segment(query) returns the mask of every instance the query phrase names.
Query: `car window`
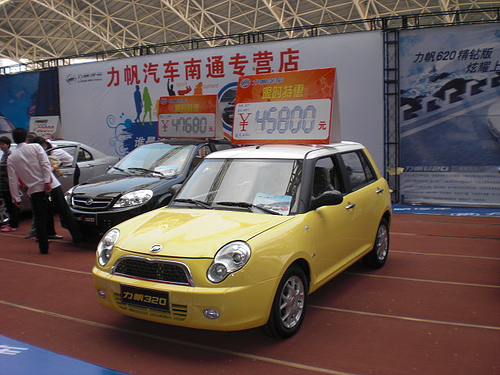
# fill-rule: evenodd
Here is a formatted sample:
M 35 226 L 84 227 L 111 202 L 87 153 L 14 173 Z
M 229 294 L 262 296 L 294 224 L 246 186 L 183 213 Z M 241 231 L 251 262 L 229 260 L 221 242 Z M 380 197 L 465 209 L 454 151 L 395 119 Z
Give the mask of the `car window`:
M 365 185 L 375 180 L 375 176 L 365 156 L 362 152 L 353 152 L 340 154 L 346 168 L 347 176 L 349 180 L 352 190 L 356 190 Z
M 115 165 L 115 170 L 129 170 L 140 169 L 153 170 L 168 175 L 181 174 L 184 169 L 195 146 L 191 145 L 184 146 L 172 145 L 160 143 L 155 143 L 142 146 L 133 151 Z
M 80 162 L 85 161 L 89 161 L 93 160 L 93 158 L 92 154 L 88 151 L 84 149 L 80 148 L 77 161 Z
M 221 201 L 238 202 L 246 202 L 250 204 L 263 204 L 287 206 L 287 211 L 293 211 L 296 203 L 297 193 L 299 189 L 302 175 L 302 160 L 232 159 L 205 159 L 179 193 L 178 198 L 201 200 L 210 204 Z
M 316 162 L 314 170 L 313 183 L 313 196 L 317 197 L 321 194 L 326 191 L 333 190 L 337 190 L 342 191 L 339 177 L 337 169 L 334 164 L 332 158 L 328 157 L 320 159 Z

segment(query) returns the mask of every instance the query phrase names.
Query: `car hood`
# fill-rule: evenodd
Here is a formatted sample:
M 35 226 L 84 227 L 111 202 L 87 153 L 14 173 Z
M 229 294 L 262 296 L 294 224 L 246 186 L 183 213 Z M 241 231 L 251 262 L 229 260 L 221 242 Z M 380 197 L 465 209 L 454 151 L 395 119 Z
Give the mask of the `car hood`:
M 154 191 L 157 187 L 167 184 L 173 184 L 176 180 L 167 179 L 154 176 L 136 176 L 113 174 L 104 174 L 104 175 L 93 178 L 74 187 L 73 194 L 79 195 L 80 194 L 87 196 L 98 197 L 113 197 L 132 191 L 146 189 L 150 189 Z
M 284 216 L 234 211 L 187 209 L 161 208 L 136 217 L 118 225 L 120 236 L 116 246 L 124 250 L 139 253 L 154 255 L 149 251 L 153 245 L 162 245 L 162 250 L 155 255 L 174 257 L 201 258 L 212 258 L 222 246 L 232 241 L 239 240 L 247 241 L 253 237 L 271 228 L 293 219 L 293 216 Z

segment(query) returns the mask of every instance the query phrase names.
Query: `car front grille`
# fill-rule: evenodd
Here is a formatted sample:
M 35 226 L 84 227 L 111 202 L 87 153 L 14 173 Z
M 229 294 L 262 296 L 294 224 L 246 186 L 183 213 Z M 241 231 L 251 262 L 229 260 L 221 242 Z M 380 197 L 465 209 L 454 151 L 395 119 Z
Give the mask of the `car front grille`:
M 72 196 L 72 206 L 79 209 L 83 210 L 92 211 L 97 211 L 107 209 L 109 208 L 114 198 L 100 198 L 96 197 L 78 196 Z
M 128 255 L 119 259 L 113 268 L 112 273 L 116 275 L 145 280 L 180 285 L 193 286 L 193 284 L 188 267 L 182 263 L 178 262 L 159 260 L 136 256 L 132 256 Z

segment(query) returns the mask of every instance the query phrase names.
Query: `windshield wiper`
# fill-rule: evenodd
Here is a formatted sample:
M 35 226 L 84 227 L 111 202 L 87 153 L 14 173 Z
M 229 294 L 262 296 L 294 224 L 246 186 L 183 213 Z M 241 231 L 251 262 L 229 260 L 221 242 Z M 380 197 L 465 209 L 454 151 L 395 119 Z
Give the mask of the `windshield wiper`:
M 113 169 L 115 169 L 123 173 L 126 173 L 126 171 L 118 167 L 114 166 L 110 167 Z
M 128 170 L 135 171 L 139 171 L 148 172 L 154 174 L 158 174 L 162 176 L 164 176 L 163 173 L 150 169 L 139 167 L 130 167 L 126 169 Z
M 245 202 L 241 201 L 243 202 L 216 202 L 217 205 L 221 205 L 238 207 L 247 208 L 251 211 L 252 208 L 256 208 L 261 210 L 267 213 L 277 215 L 281 215 L 281 214 L 268 208 L 256 205 L 251 203 Z
M 205 202 L 199 200 L 188 198 L 178 198 L 173 200 L 175 201 L 173 202 L 189 203 L 197 205 L 195 206 L 201 207 L 207 209 L 212 209 L 212 206 L 208 204 Z

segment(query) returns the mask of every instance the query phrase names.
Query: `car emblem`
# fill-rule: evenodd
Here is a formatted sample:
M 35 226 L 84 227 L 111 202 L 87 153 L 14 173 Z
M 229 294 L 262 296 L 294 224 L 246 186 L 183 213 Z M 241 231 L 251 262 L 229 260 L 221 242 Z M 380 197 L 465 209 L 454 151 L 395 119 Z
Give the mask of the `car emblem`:
M 155 253 L 157 253 L 161 251 L 162 249 L 162 245 L 157 244 L 150 246 L 150 252 Z
M 90 206 L 91 205 L 93 204 L 93 200 L 94 199 L 90 198 L 86 200 L 86 205 Z

